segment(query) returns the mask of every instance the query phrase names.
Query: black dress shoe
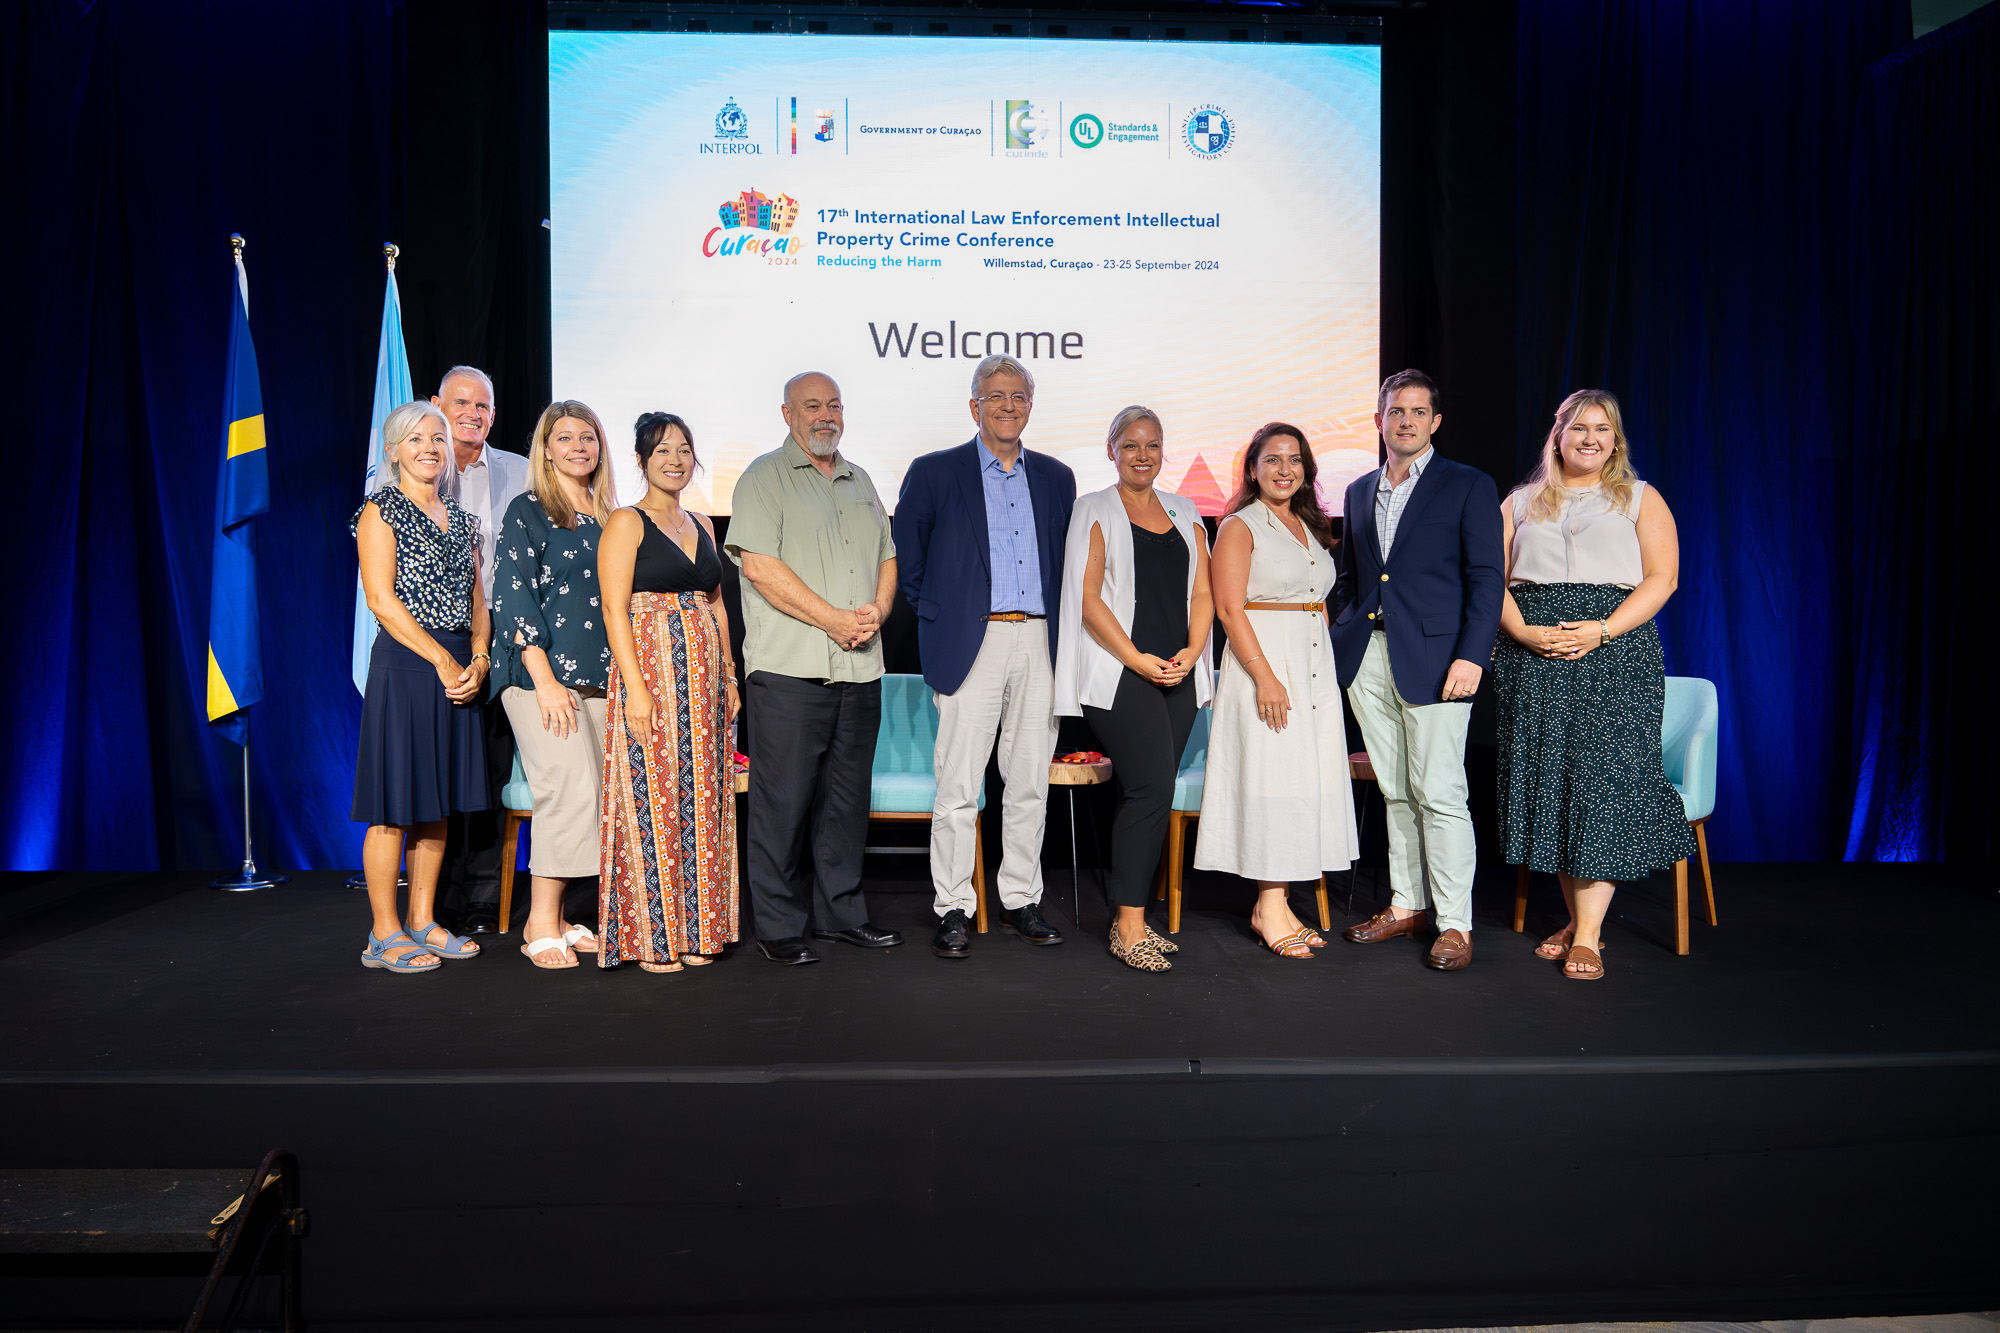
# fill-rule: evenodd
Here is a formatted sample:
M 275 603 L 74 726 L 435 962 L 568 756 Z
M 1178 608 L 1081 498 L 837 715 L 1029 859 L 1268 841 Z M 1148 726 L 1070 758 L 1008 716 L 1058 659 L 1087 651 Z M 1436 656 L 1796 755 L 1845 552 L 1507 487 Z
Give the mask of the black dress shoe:
M 820 957 L 803 937 L 788 937 L 783 939 L 757 941 L 758 950 L 769 960 L 785 965 L 796 965 L 819 962 Z
M 1040 912 L 1037 904 L 1029 903 L 1017 909 L 1003 909 L 1000 913 L 1002 927 L 1015 933 L 1029 943 L 1040 946 L 1057 945 L 1063 942 L 1063 935 L 1047 921 Z
M 865 948 L 878 949 L 898 946 L 905 941 L 899 932 L 877 928 L 868 922 L 856 927 L 837 931 L 826 931 L 815 929 L 812 933 L 814 938 L 827 941 L 840 941 Z
M 968 956 L 971 943 L 971 932 L 965 913 L 957 909 L 951 909 L 941 920 L 932 944 L 932 953 L 941 958 L 963 958 Z
M 469 936 L 498 933 L 498 905 L 488 904 L 473 904 L 462 916 L 456 933 Z

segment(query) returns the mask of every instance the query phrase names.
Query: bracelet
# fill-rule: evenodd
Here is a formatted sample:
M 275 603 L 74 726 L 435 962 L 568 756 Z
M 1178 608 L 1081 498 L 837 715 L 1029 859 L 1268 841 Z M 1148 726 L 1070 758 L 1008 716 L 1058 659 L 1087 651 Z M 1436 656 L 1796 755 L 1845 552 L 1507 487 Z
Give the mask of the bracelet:
M 489 653 L 482 651 L 473 654 L 471 660 L 485 659 L 490 667 L 493 663 Z
M 1600 620 L 1602 634 L 1600 646 L 1607 645 L 1611 640 L 1612 636 L 1609 627 L 1608 619 Z
M 1242 661 L 1241 665 L 1247 668 L 1248 665 L 1259 660 L 1264 660 L 1265 655 L 1261 653 L 1257 655 Z

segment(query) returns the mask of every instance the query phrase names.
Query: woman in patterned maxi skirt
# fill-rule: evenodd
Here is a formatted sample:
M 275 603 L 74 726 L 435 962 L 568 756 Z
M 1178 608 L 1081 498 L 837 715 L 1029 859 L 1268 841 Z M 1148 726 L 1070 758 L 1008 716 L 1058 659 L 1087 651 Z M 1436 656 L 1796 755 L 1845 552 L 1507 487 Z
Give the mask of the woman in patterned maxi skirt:
M 1672 515 L 1663 498 L 1633 473 L 1616 398 L 1602 390 L 1581 390 L 1563 402 L 1535 473 L 1502 503 L 1508 589 L 1494 661 L 1499 747 L 1499 812 L 1508 862 L 1557 875 L 1571 922 L 1539 945 L 1537 956 L 1562 961 L 1567 978 L 1596 981 L 1604 976 L 1600 931 L 1617 882 L 1641 878 L 1693 853 L 1694 841 L 1682 801 L 1664 773 L 1660 747 L 1665 668 L 1654 617 L 1678 585 L 1678 544 Z
M 601 968 L 632 960 L 648 971 L 671 972 L 708 963 L 739 936 L 732 724 L 740 705 L 720 588 L 722 570 L 708 518 L 682 510 L 679 500 L 697 462 L 686 423 L 666 413 L 648 413 L 637 424 L 637 453 L 649 487 L 639 506 L 614 513 L 599 545 L 599 574 L 616 671 L 610 674 L 605 742 L 598 961 Z

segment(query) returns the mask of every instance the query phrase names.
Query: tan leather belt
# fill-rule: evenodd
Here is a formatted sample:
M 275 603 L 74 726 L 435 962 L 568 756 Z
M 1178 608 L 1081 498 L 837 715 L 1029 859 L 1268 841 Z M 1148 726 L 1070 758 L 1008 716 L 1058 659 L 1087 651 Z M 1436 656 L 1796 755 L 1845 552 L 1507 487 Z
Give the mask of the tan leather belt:
M 1278 602 L 1249 601 L 1244 604 L 1244 609 L 1256 610 L 1295 611 L 1324 613 L 1325 609 L 1325 602 L 1282 603 Z
M 1038 619 L 1047 619 L 1046 615 L 1016 611 L 991 613 L 985 618 L 989 621 L 1020 622 Z

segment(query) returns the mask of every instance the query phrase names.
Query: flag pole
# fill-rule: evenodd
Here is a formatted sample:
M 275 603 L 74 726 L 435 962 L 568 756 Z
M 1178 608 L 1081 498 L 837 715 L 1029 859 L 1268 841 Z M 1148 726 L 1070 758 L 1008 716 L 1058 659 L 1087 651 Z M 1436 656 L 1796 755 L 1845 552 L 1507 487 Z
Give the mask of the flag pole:
M 252 844 L 250 782 L 250 770 L 246 732 L 245 742 L 242 747 L 244 856 L 238 874 L 210 881 L 209 888 L 230 892 L 252 891 L 276 886 L 290 881 L 288 876 L 274 872 L 261 872 L 255 863 Z M 229 238 L 233 261 L 240 268 L 246 241 L 240 234 L 232 233 Z
M 401 247 L 392 242 L 385 242 L 381 248 L 385 260 L 387 272 L 393 277 Z M 365 872 L 355 872 L 344 881 L 344 887 L 351 889 L 367 889 L 367 878 Z M 398 888 L 405 889 L 408 885 L 406 872 L 399 869 Z
M 289 877 L 279 872 L 261 872 L 254 861 L 251 831 L 250 773 L 247 742 L 242 748 L 244 857 L 239 872 L 235 875 L 211 881 L 208 888 L 229 892 L 244 892 L 273 887 L 289 882 Z

